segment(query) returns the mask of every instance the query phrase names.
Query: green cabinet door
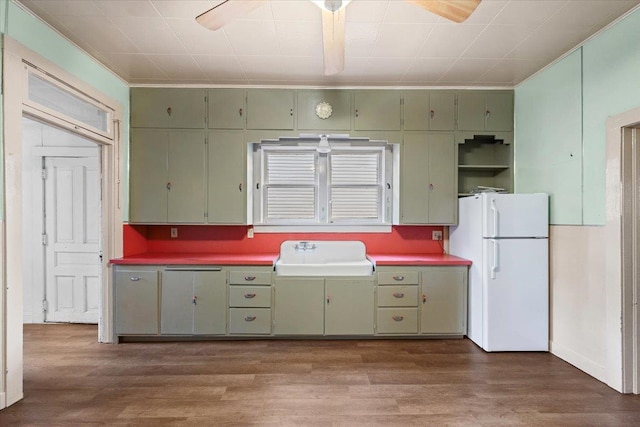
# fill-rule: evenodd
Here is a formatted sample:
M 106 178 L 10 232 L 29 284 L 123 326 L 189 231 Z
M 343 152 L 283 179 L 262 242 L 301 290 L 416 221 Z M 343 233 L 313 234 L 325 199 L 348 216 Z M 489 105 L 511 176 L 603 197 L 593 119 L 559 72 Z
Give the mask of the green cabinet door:
M 464 335 L 466 331 L 467 303 L 467 267 L 455 267 L 431 267 L 423 268 L 421 272 L 421 315 L 420 320 L 422 334 L 441 334 Z
M 158 88 L 131 88 L 131 127 L 160 128 L 204 128 L 205 122 L 205 98 L 203 89 L 180 89 Z
M 452 224 L 456 223 L 457 203 L 456 166 L 456 147 L 453 136 L 448 134 L 407 133 L 404 137 L 401 156 L 400 212 L 402 224 Z
M 256 89 L 247 91 L 247 129 L 269 129 L 292 130 L 294 127 L 294 90 Z
M 429 222 L 429 196 L 428 192 L 429 184 L 429 151 L 427 134 L 423 133 L 405 133 L 403 142 L 401 148 L 401 162 L 400 205 L 401 222 L 404 224 L 425 224 Z
M 210 131 L 208 138 L 208 168 L 209 172 L 208 179 L 208 222 L 215 224 L 246 224 L 246 182 L 245 164 L 246 154 L 243 131 Z
M 508 92 L 506 93 L 489 93 L 486 97 L 486 130 L 505 131 L 512 131 L 514 119 L 513 93 Z
M 374 331 L 374 284 L 373 279 L 325 279 L 325 335 L 372 335 Z
M 226 272 L 221 270 L 219 271 L 198 271 L 193 273 L 193 285 L 195 300 L 193 322 L 193 333 L 197 335 L 222 335 L 226 333 L 227 313 L 227 295 Z
M 167 223 L 168 181 L 167 161 L 168 149 L 168 132 L 164 131 L 144 129 L 131 129 L 130 142 L 130 211 L 129 220 L 133 223 Z
M 399 131 L 401 128 L 401 92 L 397 91 L 357 91 L 354 96 L 355 102 L 354 130 L 378 130 Z
M 158 287 L 158 272 L 150 269 L 140 270 L 116 267 L 115 274 L 115 331 L 117 335 L 154 335 L 159 333 L 158 320 L 158 298 L 159 294 Z
M 306 90 L 297 92 L 297 120 L 298 124 L 297 128 L 301 130 L 351 130 L 352 95 L 350 91 L 338 90 Z M 322 111 L 317 111 L 318 106 L 322 103 L 328 103 L 331 107 L 331 115 L 326 118 L 322 118 Z
M 213 129 L 244 129 L 246 112 L 245 103 L 245 89 L 211 89 L 208 93 L 208 117 L 209 121 L 208 126 Z
M 458 130 L 484 130 L 485 128 L 486 102 L 485 93 L 481 92 L 458 92 Z
M 411 91 L 403 93 L 403 116 L 404 130 L 420 130 L 425 131 L 429 129 L 429 93 L 425 91 Z
M 170 131 L 169 136 L 167 165 L 168 163 L 168 198 L 167 219 L 169 223 L 204 223 L 205 215 L 205 165 L 206 157 L 204 132 L 198 131 L 182 130 L 184 131 Z
M 455 93 L 439 92 L 431 92 L 429 96 L 429 130 L 434 131 L 452 131 L 455 127 Z
M 279 335 L 324 335 L 324 302 L 325 292 L 323 278 L 284 278 L 278 277 L 275 282 L 274 321 L 274 334 Z
M 432 224 L 455 224 L 457 216 L 457 206 L 456 153 L 457 147 L 453 135 L 449 134 L 430 134 L 428 137 L 428 146 L 429 150 L 428 161 L 428 173 L 429 177 L 428 198 L 428 222 Z
M 194 310 L 193 303 L 194 292 L 193 287 L 193 273 L 186 271 L 166 271 L 162 273 L 161 296 L 161 322 L 160 332 L 163 334 L 169 334 L 174 335 L 178 334 L 189 335 L 193 334 L 193 314 Z

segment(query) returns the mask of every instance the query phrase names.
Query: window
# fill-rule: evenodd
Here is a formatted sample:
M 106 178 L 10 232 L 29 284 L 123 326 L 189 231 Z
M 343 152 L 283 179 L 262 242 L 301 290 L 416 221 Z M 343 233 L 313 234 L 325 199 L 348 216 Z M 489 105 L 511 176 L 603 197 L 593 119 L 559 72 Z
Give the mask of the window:
M 393 221 L 394 180 L 393 175 L 393 145 L 380 141 L 370 141 L 365 138 L 329 137 L 320 144 L 321 137 L 284 138 L 276 141 L 264 141 L 258 144 L 252 144 L 250 163 L 253 181 L 252 205 L 249 214 L 256 226 L 373 226 L 390 226 Z

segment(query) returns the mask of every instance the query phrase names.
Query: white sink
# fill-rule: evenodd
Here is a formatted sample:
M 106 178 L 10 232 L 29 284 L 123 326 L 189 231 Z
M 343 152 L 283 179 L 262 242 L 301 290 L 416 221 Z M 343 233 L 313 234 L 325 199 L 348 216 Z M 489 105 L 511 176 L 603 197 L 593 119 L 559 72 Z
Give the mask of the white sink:
M 364 276 L 373 274 L 373 264 L 366 258 L 366 249 L 364 243 L 357 241 L 284 241 L 281 245 L 280 256 L 275 265 L 276 275 L 315 276 Z

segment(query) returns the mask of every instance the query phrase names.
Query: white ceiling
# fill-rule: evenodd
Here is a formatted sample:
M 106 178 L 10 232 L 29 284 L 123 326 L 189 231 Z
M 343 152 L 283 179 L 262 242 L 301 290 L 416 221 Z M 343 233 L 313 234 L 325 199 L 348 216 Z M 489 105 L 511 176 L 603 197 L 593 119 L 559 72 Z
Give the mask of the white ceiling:
M 213 32 L 198 25 L 193 18 L 221 2 L 210 0 L 16 0 L 131 84 L 267 85 L 360 86 L 512 86 L 522 81 L 639 4 L 640 0 L 555 0 L 539 1 L 517 0 L 483 0 L 471 17 L 463 24 L 455 24 L 401 0 L 354 0 L 347 7 L 345 70 L 336 76 L 323 76 L 322 59 L 321 11 L 309 0 L 274 0 L 220 30 Z

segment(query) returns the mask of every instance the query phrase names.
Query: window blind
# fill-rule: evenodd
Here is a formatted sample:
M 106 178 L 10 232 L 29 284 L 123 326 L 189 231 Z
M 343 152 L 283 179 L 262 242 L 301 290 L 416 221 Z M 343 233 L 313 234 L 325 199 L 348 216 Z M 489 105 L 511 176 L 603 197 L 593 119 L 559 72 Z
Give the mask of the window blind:
M 317 184 L 316 169 L 316 156 L 314 152 L 267 152 L 266 157 L 266 221 L 289 220 L 315 220 L 316 216 Z
M 381 215 L 381 160 L 382 152 L 370 152 L 366 153 L 350 152 L 338 152 L 330 156 L 330 174 L 331 178 L 330 195 L 331 220 L 379 220 Z

